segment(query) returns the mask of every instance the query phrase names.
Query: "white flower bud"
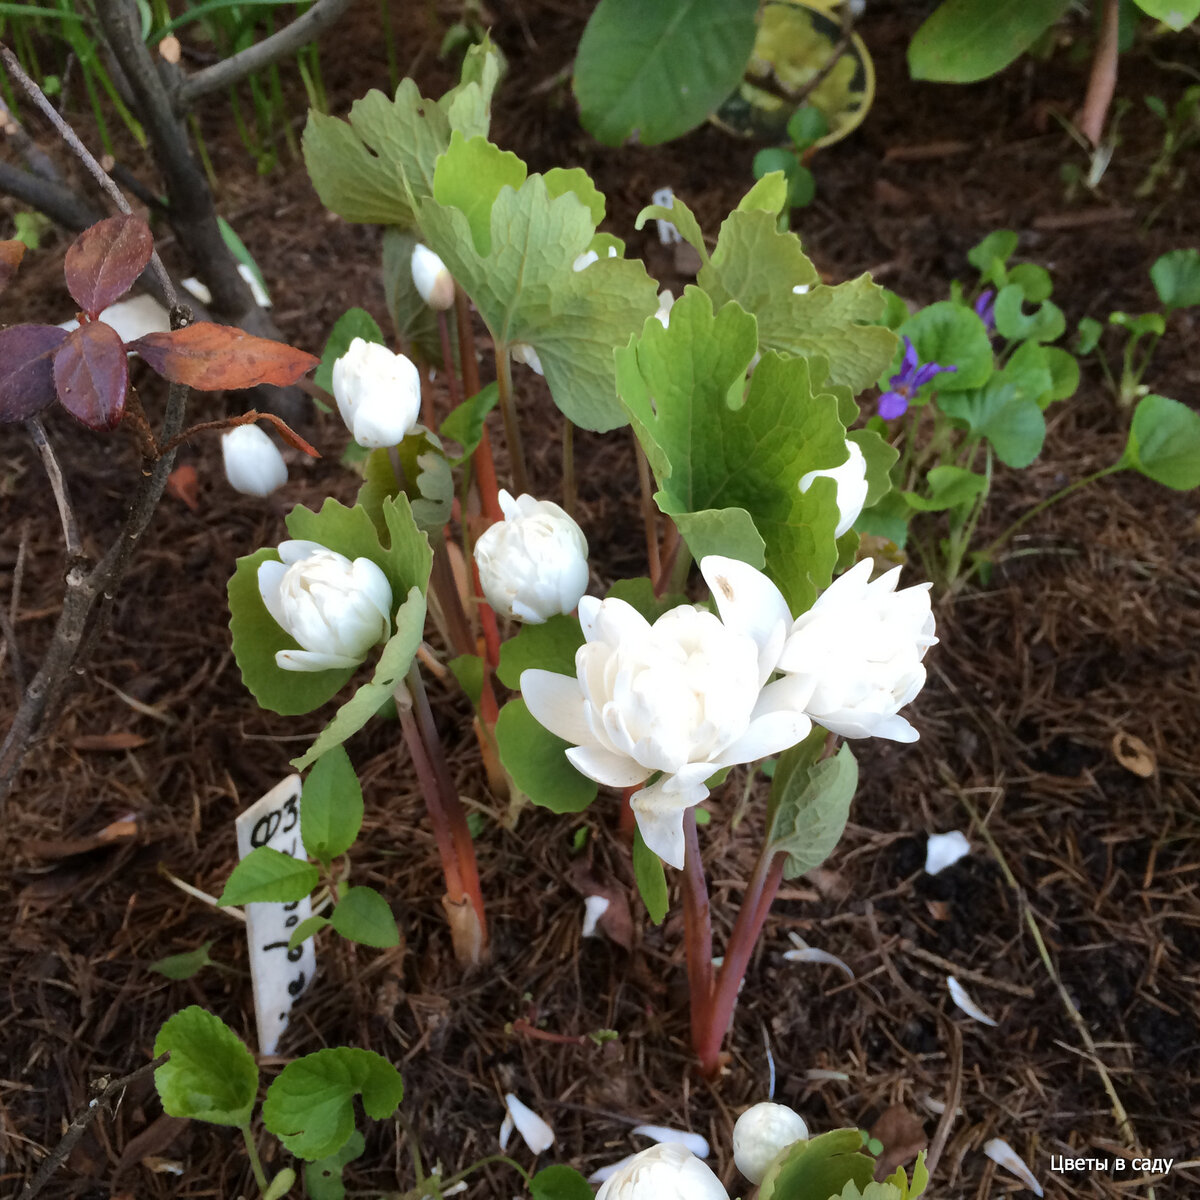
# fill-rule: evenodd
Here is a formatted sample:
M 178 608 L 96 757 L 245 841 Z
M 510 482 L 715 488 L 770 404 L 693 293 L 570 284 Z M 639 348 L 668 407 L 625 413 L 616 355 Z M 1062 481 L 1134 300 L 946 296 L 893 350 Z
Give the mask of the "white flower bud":
M 452 307 L 455 301 L 455 284 L 452 276 L 439 256 L 425 245 L 418 243 L 413 250 L 411 262 L 412 278 L 417 291 L 425 303 L 434 310 L 445 311 Z
M 671 290 L 665 289 L 658 294 L 658 308 L 654 316 L 665 328 L 669 328 L 670 313 L 676 300 Z
M 246 424 L 235 427 L 222 435 L 222 452 L 225 472 L 229 483 L 236 491 L 249 495 L 265 497 L 287 482 L 288 470 L 281 453 L 266 433 L 255 425 Z
M 847 439 L 846 444 L 849 455 L 847 461 L 835 468 L 808 472 L 799 480 L 799 491 L 806 494 L 816 478 L 828 478 L 834 480 L 836 487 L 836 501 L 839 511 L 839 520 L 834 536 L 839 538 L 850 530 L 863 508 L 868 494 L 867 465 L 861 449 L 856 442 Z
M 636 1155 L 605 1181 L 597 1193 L 596 1200 L 728 1200 L 728 1194 L 718 1178 L 709 1167 L 679 1143 L 667 1143 L 654 1146 Z
M 808 1137 L 807 1125 L 802 1118 L 789 1107 L 777 1103 L 763 1102 L 753 1106 L 740 1116 L 735 1124 L 733 1134 L 733 1148 L 735 1163 L 739 1171 L 754 1185 L 761 1184 L 768 1167 L 782 1151 L 796 1142 Z
M 263 562 L 258 569 L 258 588 L 269 614 L 303 649 L 277 651 L 276 663 L 283 670 L 316 671 L 357 666 L 374 645 L 390 636 L 392 589 L 381 567 L 366 557 L 351 560 L 312 541 L 290 540 L 277 547 L 282 561 Z
M 513 343 L 510 347 L 510 353 L 513 360 L 529 366 L 537 374 L 544 377 L 544 371 L 537 351 L 530 345 L 526 343 Z
M 534 624 L 545 622 L 549 617 L 574 610 L 588 586 L 587 542 L 577 523 L 558 505 L 526 494 L 515 499 L 503 489 L 498 496 L 506 519 L 490 526 L 476 541 L 474 552 L 485 597 L 496 612 Z
M 392 353 L 386 346 L 354 338 L 345 354 L 335 361 L 332 374 L 333 390 L 340 414 L 358 444 L 367 448 L 389 447 L 399 444 L 417 422 L 420 412 L 420 377 L 416 366 L 404 355 Z

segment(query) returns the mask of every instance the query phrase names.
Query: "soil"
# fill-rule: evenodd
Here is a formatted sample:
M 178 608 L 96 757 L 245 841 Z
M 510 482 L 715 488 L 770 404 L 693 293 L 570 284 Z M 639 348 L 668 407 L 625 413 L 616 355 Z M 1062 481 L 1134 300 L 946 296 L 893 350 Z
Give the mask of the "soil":
M 352 1191 L 367 1196 L 413 1186 L 405 1131 L 450 1172 L 494 1151 L 506 1091 L 515 1091 L 555 1125 L 555 1157 L 587 1172 L 646 1144 L 629 1130 L 642 1120 L 694 1129 L 711 1140 L 714 1166 L 737 1195 L 728 1135 L 735 1115 L 770 1087 L 816 1129 L 873 1123 L 891 1104 L 906 1107 L 933 1137 L 944 1104 L 959 1104 L 929 1195 L 977 1200 L 1022 1190 L 981 1151 L 994 1136 L 1010 1142 L 1054 1198 L 1149 1196 L 1142 1170 L 1050 1172 L 1051 1155 L 1175 1158 L 1157 1197 L 1186 1197 L 1200 1189 L 1200 721 L 1200 528 L 1196 498 L 1122 474 L 1093 486 L 1029 524 L 989 583 L 941 600 L 928 685 L 912 708 L 919 743 L 858 742 L 862 781 L 845 839 L 823 869 L 784 887 L 752 964 L 729 1041 L 729 1071 L 712 1086 L 691 1072 L 679 907 L 656 929 L 633 897 L 633 950 L 580 935 L 582 900 L 572 881 L 574 831 L 589 830 L 582 858 L 600 878 L 631 885 L 610 796 L 576 820 L 527 809 L 513 826 L 486 786 L 462 695 L 435 683 L 435 708 L 462 794 L 484 821 L 478 851 L 494 941 L 490 966 L 463 975 L 451 956 L 435 848 L 397 728 L 379 721 L 350 745 L 368 800 L 354 874 L 389 896 L 404 936 L 392 952 L 330 943 L 282 1046 L 285 1057 L 340 1043 L 372 1048 L 398 1064 L 407 1082 L 401 1120 L 368 1124 L 366 1153 L 346 1174 Z M 160 1023 L 186 1004 L 202 1003 L 255 1042 L 242 927 L 174 886 L 165 872 L 217 894 L 235 859 L 234 815 L 276 783 L 325 718 L 284 719 L 256 709 L 229 651 L 225 587 L 236 557 L 280 540 L 287 509 L 355 492 L 337 460 L 346 432 L 319 414 L 304 433 L 327 452 L 267 502 L 245 499 L 225 486 L 215 443 L 195 443 L 180 458 L 199 472 L 196 508 L 168 496 L 61 712 L 29 757 L 5 818 L 0 1083 L 0 1191 L 13 1195 L 88 1102 L 90 1081 L 145 1065 Z M 992 81 L 959 89 L 909 82 L 903 52 L 923 6 L 872 0 L 860 27 L 879 68 L 878 100 L 859 132 L 815 159 L 819 199 L 794 219 L 811 257 L 832 280 L 868 272 L 915 303 L 931 303 L 968 272 L 965 250 L 998 226 L 1020 231 L 1020 255 L 1049 267 L 1068 320 L 1154 306 L 1147 268 L 1161 252 L 1200 241 L 1200 211 L 1184 191 L 1134 196 L 1161 143 L 1143 94 L 1174 100 L 1190 80 L 1138 51 L 1121 59 L 1122 141 L 1097 191 L 1068 194 L 1059 168 L 1085 160 L 1053 114 L 1070 117 L 1085 89 L 1087 68 L 1064 47 L 1049 64 L 1020 63 Z M 584 165 L 609 199 L 609 225 L 677 291 L 682 279 L 632 219 L 659 186 L 671 185 L 711 233 L 748 186 L 753 149 L 708 126 L 665 147 L 604 150 L 581 130 L 565 78 L 589 7 L 580 0 L 496 0 L 493 33 L 512 65 L 498 98 L 493 138 L 539 167 Z M 221 182 L 220 205 L 262 266 L 287 337 L 315 353 L 344 309 L 362 304 L 386 326 L 376 230 L 327 216 L 294 159 L 258 177 L 218 96 L 204 105 L 200 126 Z M 165 1118 L 145 1078 L 91 1129 L 42 1195 L 79 1198 L 252 1195 L 253 1183 L 234 1132 Z M 27 676 L 50 636 L 65 570 L 57 515 L 30 446 L 12 430 L 0 438 L 0 562 Z M 994 537 L 1037 500 L 1120 456 L 1127 421 L 1091 360 L 1076 398 L 1052 411 L 1045 454 L 1028 472 L 1002 472 L 980 538 Z M 645 572 L 634 470 L 625 436 L 579 436 L 580 513 L 598 582 Z M 48 426 L 70 469 L 93 551 L 116 527 L 138 466 L 129 441 L 90 436 L 53 414 Z M 754 860 L 761 804 L 730 826 L 744 778 L 737 773 L 702 832 L 720 947 Z M 360 4 L 324 44 L 321 61 L 332 112 L 389 79 L 376 6 Z M 433 95 L 452 81 L 436 50 L 457 5 L 393 6 L 400 66 Z M 1200 363 L 1194 314 L 1175 315 L 1148 376 L 1153 390 L 1196 404 Z M 5 298 L 0 320 L 63 319 L 60 237 Z M 539 381 L 521 373 L 535 492 L 555 494 L 560 422 Z M 922 871 L 928 833 L 966 831 L 973 852 L 935 878 Z M 220 968 L 170 983 L 148 965 L 209 941 Z M 855 973 L 783 960 L 790 932 L 841 958 Z M 522 1016 L 549 1034 L 620 1033 L 604 1045 L 559 1044 L 512 1030 Z M 970 1021 L 948 999 L 951 972 L 999 1025 Z M 501 1167 L 475 1178 L 470 1195 L 509 1197 L 519 1186 Z M 1155 58 L 1196 62 L 1194 38 L 1157 42 Z M 11 651 L 0 688 L 6 722 L 18 695 Z M 132 836 L 79 845 L 118 819 L 133 823 Z M 1144 742 L 1149 774 L 1130 770 L 1126 738 Z M 304 95 L 291 67 L 283 72 L 298 122 Z M 226 399 L 197 397 L 196 418 L 219 414 Z M 144 154 L 128 146 L 130 169 L 152 179 Z M 1099 1063 L 1128 1117 L 1115 1116 Z M 142 396 L 153 415 L 162 399 L 147 382 Z

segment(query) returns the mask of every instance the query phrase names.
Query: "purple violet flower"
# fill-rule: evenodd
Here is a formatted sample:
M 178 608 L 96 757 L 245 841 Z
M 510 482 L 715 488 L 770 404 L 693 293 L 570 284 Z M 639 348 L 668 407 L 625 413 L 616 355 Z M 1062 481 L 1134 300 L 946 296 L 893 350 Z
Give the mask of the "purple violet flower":
M 996 330 L 994 313 L 996 294 L 993 289 L 987 289 L 980 294 L 974 305 L 974 310 L 983 322 L 990 336 Z
M 957 366 L 942 366 L 935 363 L 920 364 L 916 348 L 906 335 L 903 339 L 906 349 L 901 370 L 889 380 L 889 389 L 881 395 L 877 410 L 879 416 L 886 420 L 898 418 L 906 412 L 913 395 L 940 373 L 956 372 Z

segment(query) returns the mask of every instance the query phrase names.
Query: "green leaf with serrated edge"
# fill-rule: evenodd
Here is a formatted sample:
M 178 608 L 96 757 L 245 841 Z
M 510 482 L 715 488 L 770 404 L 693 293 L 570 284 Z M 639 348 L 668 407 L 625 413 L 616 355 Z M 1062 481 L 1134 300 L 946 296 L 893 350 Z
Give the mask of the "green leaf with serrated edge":
M 317 760 L 303 783 L 301 801 L 301 834 L 304 847 L 308 855 L 328 865 L 352 846 L 361 828 L 364 810 L 362 790 L 356 773 L 348 755 L 342 746 L 331 749 Z
M 366 510 L 380 534 L 385 532 L 382 508 L 385 501 L 403 492 L 408 497 L 413 518 L 418 528 L 427 533 L 439 533 L 450 518 L 454 495 L 454 483 L 450 463 L 437 436 L 418 425 L 393 450 L 386 448 L 374 449 L 366 458 L 363 469 L 364 482 L 357 495 L 357 504 Z M 403 487 L 396 477 L 395 463 L 398 459 L 403 478 Z
M 302 771 L 335 746 L 341 744 L 364 726 L 390 698 L 407 673 L 422 639 L 426 610 L 425 598 L 420 589 L 414 585 L 396 615 L 394 633 L 384 647 L 370 682 L 361 685 L 350 699 L 341 706 L 307 752 L 291 762 L 294 769 Z
M 985 277 L 985 282 L 993 282 L 988 273 L 997 259 L 1002 268 L 1016 251 L 1019 240 L 1018 234 L 1010 230 L 996 230 L 989 234 L 967 252 L 967 261 Z
M 465 213 L 427 200 L 421 208 L 421 222 L 429 243 L 470 296 L 499 346 L 527 343 L 538 353 L 554 402 L 577 426 L 603 432 L 626 423 L 616 398 L 612 359 L 613 346 L 623 345 L 658 308 L 657 289 L 640 260 L 604 257 L 581 272 L 573 271 L 574 260 L 587 249 L 596 231 L 589 211 L 572 191 L 552 199 L 541 176 L 530 176 L 517 191 L 503 188 L 491 208 L 491 254 L 477 252 Z M 438 160 L 438 178 L 456 176 L 455 193 L 476 187 L 459 145 Z
M 1189 490 L 1200 485 L 1200 415 L 1180 402 L 1155 394 L 1144 396 L 1135 409 L 1125 452 L 1120 465 L 1134 469 L 1156 482 L 1176 490 Z
M 320 876 L 318 867 L 267 846 L 262 846 L 253 850 L 235 866 L 218 901 L 221 906 L 236 906 L 256 902 L 275 902 L 290 903 L 304 898 L 317 886 Z
M 304 1186 L 308 1200 L 345 1200 L 346 1190 L 342 1177 L 345 1166 L 361 1156 L 365 1149 L 365 1139 L 359 1131 L 355 1130 L 348 1141 L 334 1155 L 304 1165 Z
M 301 921 L 293 930 L 288 940 L 288 949 L 291 950 L 300 945 L 321 930 L 331 924 L 330 920 L 326 917 L 318 914 Z
M 609 589 L 606 598 L 618 598 L 628 603 L 648 621 L 652 624 L 664 613 L 682 604 L 690 603 L 686 595 L 674 593 L 668 593 L 660 597 L 655 595 L 653 584 L 647 577 L 617 580 Z
M 1041 346 L 1051 378 L 1049 390 L 1037 399 L 1040 407 L 1044 410 L 1050 403 L 1071 397 L 1078 388 L 1080 380 L 1080 368 L 1077 358 L 1067 350 L 1053 346 Z
M 845 459 L 845 435 L 833 394 L 813 394 L 808 361 L 767 352 L 754 370 L 747 397 L 742 401 L 745 372 L 757 345 L 755 319 L 733 303 L 715 313 L 706 294 L 691 286 L 673 308 L 669 329 L 648 321 L 642 337 L 616 353 L 620 393 L 652 467 L 668 508 L 680 514 L 732 508 L 748 511 L 765 545 L 765 567 L 796 613 L 804 611 L 829 581 L 837 558 L 833 534 L 838 518 L 833 487 L 799 491 L 798 481 L 807 471 L 828 469 Z
M 461 132 L 465 138 L 478 135 L 486 136 L 490 128 L 492 98 L 497 84 L 505 68 L 504 54 L 491 41 L 490 36 L 486 32 L 482 41 L 471 46 L 464 57 L 460 75 L 460 83 L 440 98 L 438 104 L 447 114 L 452 130 Z
M 929 496 L 925 497 L 913 491 L 906 491 L 902 493 L 904 499 L 913 510 L 925 512 L 943 511 L 973 502 L 987 486 L 985 477 L 967 469 L 952 465 L 941 465 L 930 470 L 925 478 Z
M 765 173 L 743 197 L 737 207 L 739 211 L 750 211 L 758 209 L 768 212 L 777 217 L 782 213 L 788 197 L 788 184 L 786 171 L 777 170 Z
M 482 137 L 464 138 L 458 133 L 453 133 L 445 156 L 439 158 L 434 175 L 433 198 L 439 206 L 456 208 L 464 214 L 478 255 L 485 258 L 490 254 L 492 242 L 491 213 L 497 197 L 504 186 L 519 190 L 528 173 L 524 162 L 514 153 L 502 150 Z
M 1065 332 L 1066 322 L 1061 310 L 1049 300 L 1044 300 L 1032 314 L 1024 313 L 1024 293 L 1018 284 L 1010 284 L 1000 289 L 995 299 L 994 318 L 997 332 L 1003 337 L 1010 340 L 1054 341 Z
M 190 979 L 206 966 L 212 963 L 209 951 L 214 942 L 210 939 L 194 950 L 166 957 L 148 965 L 150 970 L 176 981 Z
M 679 136 L 700 125 L 737 86 L 755 43 L 757 0 L 685 0 L 670 4 L 647 4 L 639 0 L 601 0 L 592 13 L 579 44 L 575 64 L 574 88 L 584 128 L 605 145 L 618 146 L 634 135 L 641 145 L 655 145 Z
M 272 1179 L 263 1195 L 263 1200 L 283 1200 L 295 1183 L 296 1171 L 289 1167 L 282 1170 Z
M 984 388 L 938 396 L 938 406 L 947 416 L 964 422 L 974 435 L 987 438 L 1001 462 L 1013 468 L 1024 468 L 1034 461 L 1041 452 L 1046 432 L 1045 418 L 1036 400 L 1021 394 L 1016 385 L 1005 380 L 1002 374 L 997 374 Z
M 501 711 L 494 729 L 501 762 L 518 789 L 537 805 L 558 813 L 578 813 L 588 807 L 598 794 L 598 784 L 575 769 L 564 753 L 571 744 L 551 733 L 532 716 L 523 700 L 516 698 L 508 702 Z
M 354 1095 L 360 1095 L 365 1113 L 378 1121 L 389 1117 L 403 1099 L 403 1085 L 399 1072 L 386 1059 L 370 1051 L 345 1046 L 320 1050 L 289 1063 L 269 1087 L 262 1111 L 265 1127 L 277 1136 L 292 1154 L 309 1161 L 328 1158 L 342 1148 L 354 1132 Z
M 258 588 L 258 568 L 265 561 L 279 561 L 277 550 L 269 547 L 237 560 L 235 571 L 227 586 L 231 618 L 232 648 L 245 685 L 262 708 L 285 715 L 295 715 L 313 711 L 337 694 L 354 673 L 354 667 L 317 672 L 284 671 L 276 665 L 276 651 L 300 648 L 267 611 Z
M 540 1171 L 530 1180 L 529 1187 L 533 1200 L 594 1200 L 594 1194 L 591 1186 L 580 1173 L 565 1165 L 552 1165 Z
M 437 366 L 443 365 L 437 313 L 426 304 L 417 290 L 412 277 L 411 263 L 413 250 L 420 240 L 412 233 L 393 227 L 385 230 L 382 243 L 381 266 L 386 306 L 396 334 L 405 345 L 413 348 L 410 353 Z
M 449 460 L 452 467 L 459 467 L 472 455 L 482 439 L 486 418 L 498 402 L 499 393 L 497 384 L 492 382 L 450 411 L 442 423 L 439 433 L 443 439 L 455 441 L 462 447 L 462 454 Z
M 1193 247 L 1171 251 L 1159 257 L 1150 269 L 1150 276 L 1160 300 L 1166 306 L 1168 313 L 1176 309 L 1200 304 L 1200 251 Z M 1178 8 L 1182 0 L 1170 0 Z M 1196 6 L 1200 9 L 1200 0 L 1195 0 Z
M 520 675 L 525 669 L 538 668 L 574 676 L 576 652 L 585 640 L 578 618 L 567 615 L 555 615 L 542 624 L 525 624 L 515 636 L 505 641 L 501 646 L 499 662 L 496 673 L 501 682 L 511 690 L 520 690 Z
M 373 317 L 364 309 L 356 307 L 348 310 L 336 321 L 326 342 L 321 361 L 314 374 L 313 381 L 318 387 L 333 392 L 332 372 L 335 362 L 347 352 L 352 341 L 357 337 L 371 343 L 386 345 L 382 332 Z
M 839 1129 L 797 1142 L 780 1153 L 768 1168 L 758 1192 L 758 1200 L 806 1200 L 810 1197 L 836 1198 L 848 1182 L 852 1182 L 861 1188 L 873 1181 L 875 1160 L 863 1152 L 860 1132 L 856 1129 Z
M 940 301 L 926 307 L 915 314 L 897 331 L 911 340 L 922 363 L 958 367 L 955 372 L 939 374 L 920 391 L 926 395 L 934 389 L 940 394 L 982 387 L 994 370 L 994 356 L 987 330 L 982 321 L 973 311 L 947 301 Z M 902 345 L 891 370 L 899 370 L 903 351 Z
M 848 745 L 843 745 L 836 756 L 823 760 L 807 770 L 790 772 L 781 783 L 778 770 L 772 789 L 773 816 L 768 837 L 771 851 L 788 853 L 783 878 L 793 879 L 822 864 L 836 846 L 844 830 L 850 807 L 858 782 L 858 765 Z
M 710 263 L 710 256 L 700 226 L 691 211 L 678 196 L 674 196 L 670 207 L 651 204 L 642 209 L 635 220 L 635 228 L 640 231 L 648 220 L 663 220 L 672 223 L 685 242 L 696 250 L 704 264 Z
M 331 918 L 331 924 L 338 933 L 349 940 L 377 948 L 389 948 L 399 944 L 399 933 L 393 916 L 385 898 L 375 889 L 363 886 L 349 888 L 334 907 Z
M 635 827 L 632 854 L 632 861 L 636 883 L 641 897 L 653 924 L 660 925 L 664 919 L 669 907 L 669 897 L 664 868 L 661 860 L 646 844 L 639 829 Z
M 749 512 L 743 508 L 733 507 L 690 512 L 682 510 L 667 492 L 658 492 L 654 497 L 661 511 L 672 518 L 697 563 L 706 556 L 715 554 L 738 559 L 761 570 L 765 565 L 765 542 L 759 533 Z
M 847 435 L 847 440 L 858 445 L 865 459 L 868 490 L 864 506 L 874 505 L 891 490 L 891 471 L 899 456 L 899 452 L 873 430 L 851 430 Z
M 195 1119 L 215 1124 L 239 1127 L 248 1124 L 256 1100 L 258 1085 L 258 1069 L 253 1057 L 243 1042 L 220 1018 L 198 1006 L 191 1006 L 171 1016 L 158 1031 L 153 1050 L 155 1058 L 167 1052 L 171 1057 L 154 1071 L 155 1085 L 166 1113 L 174 1117 Z
M 478 655 L 464 654 L 448 660 L 447 665 L 462 689 L 471 701 L 474 708 L 479 709 L 482 695 L 484 675 L 484 660 Z
M 1147 15 L 1166 24 L 1172 29 L 1180 32 L 1200 15 L 1200 0 L 1133 0 Z
M 970 83 L 995 75 L 1026 50 L 1070 8 L 1070 0 L 944 0 L 916 31 L 908 50 L 908 66 L 912 79 L 956 83 Z
M 865 1190 L 861 1190 L 855 1182 L 851 1181 L 847 1183 L 841 1193 L 829 1200 L 904 1200 L 903 1193 L 893 1184 L 889 1182 L 872 1182 L 865 1185 Z
M 351 105 L 348 122 L 310 110 L 302 141 L 306 168 L 323 205 L 347 221 L 412 227 L 417 204 L 432 193 L 434 163 L 449 143 L 451 130 L 446 114 L 435 102 L 422 98 L 411 78 L 402 81 L 393 100 L 375 89 Z
M 1027 303 L 1039 304 L 1048 299 L 1053 290 L 1052 279 L 1049 272 L 1041 266 L 1031 263 L 1020 263 L 1008 270 L 1006 284 L 1019 286 Z
M 1098 344 L 1103 333 L 1103 324 L 1092 317 L 1084 317 L 1078 323 L 1075 348 L 1076 354 L 1083 355 L 1091 353 Z
M 604 220 L 606 205 L 605 198 L 584 169 L 580 167 L 568 168 L 555 167 L 546 172 L 543 177 L 549 196 L 553 198 L 569 193 L 574 194 L 588 210 L 594 225 L 599 226 Z
M 892 490 L 873 506 L 864 509 L 853 526 L 859 534 L 877 537 L 891 542 L 900 550 L 904 549 L 907 541 L 908 525 L 912 512 L 900 492 Z

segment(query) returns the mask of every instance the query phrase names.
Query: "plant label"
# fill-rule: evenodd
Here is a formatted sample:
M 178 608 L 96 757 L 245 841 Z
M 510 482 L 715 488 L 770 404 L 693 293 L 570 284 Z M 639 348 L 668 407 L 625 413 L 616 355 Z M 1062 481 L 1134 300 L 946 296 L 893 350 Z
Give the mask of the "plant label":
M 315 949 L 311 938 L 289 951 L 288 943 L 295 926 L 312 915 L 310 898 L 288 903 L 246 903 L 245 912 L 260 1054 L 272 1055 L 287 1024 L 291 1008 L 315 975 Z M 300 831 L 301 777 L 296 773 L 283 780 L 236 819 L 239 858 L 245 858 L 252 850 L 265 846 L 297 858 L 305 858 Z
M 657 231 L 661 244 L 666 245 L 682 242 L 682 237 L 676 227 L 670 222 L 660 219 L 656 219 Z M 674 196 L 671 188 L 665 187 L 654 192 L 652 196 L 652 203 L 663 208 L 672 208 Z

